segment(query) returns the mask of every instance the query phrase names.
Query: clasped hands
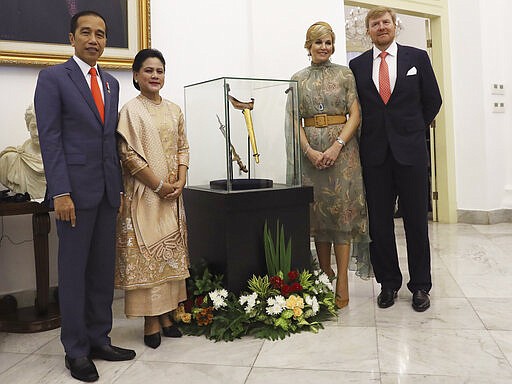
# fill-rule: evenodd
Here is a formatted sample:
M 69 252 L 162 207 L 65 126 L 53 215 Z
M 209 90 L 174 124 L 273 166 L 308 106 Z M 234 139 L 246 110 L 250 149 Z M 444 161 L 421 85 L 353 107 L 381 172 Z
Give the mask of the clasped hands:
M 168 199 L 170 200 L 178 198 L 181 194 L 183 190 L 184 184 L 183 184 L 178 180 L 173 183 L 165 182 L 163 183 L 162 187 L 157 193 L 160 198 L 164 199 Z
M 329 167 L 333 166 L 341 150 L 341 146 L 335 146 L 333 145 L 323 152 L 318 151 L 313 149 L 309 150 L 307 154 L 308 158 L 315 167 L 320 170 L 329 168 Z

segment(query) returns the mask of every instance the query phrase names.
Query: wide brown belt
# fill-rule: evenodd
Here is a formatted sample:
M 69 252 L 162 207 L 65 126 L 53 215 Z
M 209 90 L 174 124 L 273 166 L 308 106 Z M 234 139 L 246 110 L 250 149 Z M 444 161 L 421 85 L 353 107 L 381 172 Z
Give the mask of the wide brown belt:
M 312 117 L 308 118 L 304 118 L 304 127 L 310 126 L 314 126 L 318 128 L 325 127 L 329 125 L 339 124 L 343 124 L 347 121 L 346 116 L 342 115 L 337 115 L 317 114 Z

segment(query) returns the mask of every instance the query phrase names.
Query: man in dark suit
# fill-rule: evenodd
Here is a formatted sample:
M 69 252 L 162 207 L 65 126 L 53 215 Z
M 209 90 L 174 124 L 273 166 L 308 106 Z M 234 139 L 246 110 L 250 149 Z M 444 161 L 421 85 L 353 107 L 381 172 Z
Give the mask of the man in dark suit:
M 75 55 L 65 63 L 44 69 L 40 72 L 35 93 L 35 107 L 42 155 L 47 183 L 46 199 L 54 206 L 59 242 L 58 268 L 59 280 L 59 301 L 62 319 L 61 328 L 61 339 L 66 353 L 65 364 L 73 377 L 83 381 L 94 381 L 98 379 L 98 373 L 92 359 L 97 358 L 112 361 L 128 360 L 134 358 L 136 352 L 111 345 L 109 335 L 112 325 L 112 310 L 114 265 L 115 255 L 115 226 L 122 186 L 115 132 L 117 123 L 119 86 L 116 79 L 98 67 L 97 62 L 106 45 L 107 29 L 105 20 L 97 12 L 86 11 L 75 14 L 72 19 L 69 37 Z
M 371 243 L 370 247 L 371 259 L 377 281 L 382 285 L 377 301 L 379 307 L 386 308 L 392 306 L 402 283 L 402 276 L 399 265 L 395 239 L 393 215 L 396 199 L 398 195 L 405 229 L 410 280 L 407 285 L 413 295 L 412 306 L 417 311 L 424 311 L 430 307 L 429 292 L 432 286 L 430 252 L 428 233 L 428 156 L 425 131 L 439 111 L 442 102 L 440 92 L 427 52 L 411 47 L 399 45 L 395 42 L 396 16 L 394 10 L 384 7 L 378 7 L 369 11 L 366 20 L 367 31 L 374 44 L 373 48 L 351 61 L 350 66 L 355 76 L 362 112 L 362 122 L 360 144 L 360 154 L 367 197 Z

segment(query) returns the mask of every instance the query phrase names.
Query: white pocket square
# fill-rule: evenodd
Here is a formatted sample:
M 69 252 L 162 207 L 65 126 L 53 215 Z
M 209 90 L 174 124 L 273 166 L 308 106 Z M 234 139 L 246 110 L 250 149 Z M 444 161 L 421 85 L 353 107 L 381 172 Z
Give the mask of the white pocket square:
M 407 76 L 415 75 L 417 74 L 417 70 L 416 67 L 413 67 L 409 69 L 406 75 Z

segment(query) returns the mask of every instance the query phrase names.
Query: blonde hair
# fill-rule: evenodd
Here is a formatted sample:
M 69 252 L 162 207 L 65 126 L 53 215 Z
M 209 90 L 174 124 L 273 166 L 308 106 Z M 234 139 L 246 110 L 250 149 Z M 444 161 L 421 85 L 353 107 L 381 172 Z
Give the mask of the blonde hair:
M 312 45 L 315 40 L 325 35 L 329 34 L 332 40 L 333 52 L 334 54 L 335 46 L 335 35 L 332 28 L 329 24 L 325 22 L 320 21 L 311 25 L 308 29 L 306 33 L 306 40 L 304 44 L 304 48 L 309 52 Z
M 380 17 L 386 14 L 387 13 L 389 13 L 391 17 L 394 24 L 396 25 L 396 14 L 394 10 L 388 7 L 378 6 L 380 7 L 371 8 L 373 9 L 369 10 L 365 18 L 365 25 L 367 30 L 369 30 L 369 23 L 370 19 L 375 19 Z

